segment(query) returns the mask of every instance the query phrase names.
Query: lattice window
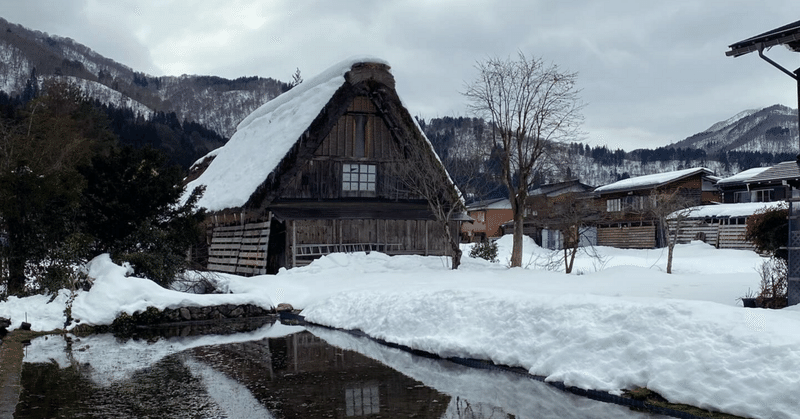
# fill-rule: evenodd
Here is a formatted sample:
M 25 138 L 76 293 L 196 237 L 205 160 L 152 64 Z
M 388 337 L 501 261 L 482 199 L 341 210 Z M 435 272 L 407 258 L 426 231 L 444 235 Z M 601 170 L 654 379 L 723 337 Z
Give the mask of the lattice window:
M 379 387 L 376 385 L 370 385 L 356 388 L 349 388 L 345 390 L 346 402 L 346 416 L 363 416 L 380 413 Z
M 342 190 L 344 194 L 353 196 L 374 194 L 376 190 L 376 165 L 372 164 L 350 163 L 342 164 L 343 169 L 342 176 Z

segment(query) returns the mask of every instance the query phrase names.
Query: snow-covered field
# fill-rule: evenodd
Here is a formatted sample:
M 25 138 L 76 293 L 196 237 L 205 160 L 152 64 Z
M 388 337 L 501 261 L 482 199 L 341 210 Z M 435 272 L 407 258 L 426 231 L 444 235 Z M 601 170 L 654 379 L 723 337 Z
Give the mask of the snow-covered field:
M 221 274 L 220 279 L 233 294 L 198 296 L 163 290 L 137 278 L 124 278 L 125 270 L 102 258 L 92 263 L 93 290 L 76 294 L 71 314 L 85 324 L 107 324 L 122 310 L 141 310 L 148 306 L 167 307 L 247 302 L 262 305 L 285 302 L 301 309 L 308 320 L 325 325 L 363 330 L 372 336 L 445 356 L 474 357 L 526 368 L 532 373 L 575 386 L 615 392 L 643 385 L 674 401 L 750 417 L 795 418 L 800 407 L 796 392 L 800 385 L 797 369 L 800 364 L 800 310 L 793 308 L 779 310 L 743 309 L 737 298 L 758 287 L 759 279 L 756 269 L 763 259 L 751 251 L 719 250 L 699 242 L 677 246 L 672 276 L 663 272 L 666 251 L 597 248 L 598 257 L 578 256 L 574 274 L 543 270 L 551 254 L 527 241 L 525 245 L 527 268 L 508 269 L 505 262 L 510 251 L 510 238 L 500 239 L 501 262 L 495 264 L 465 256 L 459 271 L 447 270 L 447 259 L 415 256 L 389 257 L 382 254 L 333 254 L 305 267 L 281 272 L 277 275 L 248 278 Z M 0 316 L 11 317 L 16 328 L 26 314 L 34 329 L 45 330 L 64 326 L 63 310 L 70 294 L 64 292 L 48 305 L 46 298 L 11 299 L 0 304 Z

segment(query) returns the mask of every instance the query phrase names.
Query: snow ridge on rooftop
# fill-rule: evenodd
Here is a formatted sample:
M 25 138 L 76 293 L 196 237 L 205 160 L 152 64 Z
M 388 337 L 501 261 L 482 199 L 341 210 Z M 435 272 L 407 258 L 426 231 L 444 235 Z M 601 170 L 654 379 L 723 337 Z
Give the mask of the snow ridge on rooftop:
M 711 175 L 712 171 L 705 168 L 699 167 L 669 172 L 640 176 L 621 180 L 612 184 L 601 186 L 595 189 L 594 192 L 607 192 L 626 189 L 640 189 L 652 187 L 676 180 L 700 171 L 705 171 Z
M 755 168 L 751 168 L 726 178 L 724 178 L 718 181 L 718 184 L 735 183 L 744 182 L 757 175 L 762 173 L 771 167 L 757 167 Z

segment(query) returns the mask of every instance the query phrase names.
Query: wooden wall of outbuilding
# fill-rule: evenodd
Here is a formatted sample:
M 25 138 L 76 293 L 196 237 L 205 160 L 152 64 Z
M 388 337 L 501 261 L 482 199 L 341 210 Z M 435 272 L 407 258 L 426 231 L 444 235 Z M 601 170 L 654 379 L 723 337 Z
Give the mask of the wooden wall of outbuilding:
M 449 247 L 438 224 L 434 221 L 428 220 L 345 219 L 336 219 L 320 220 L 295 220 L 287 221 L 287 261 L 292 260 L 293 266 L 302 266 L 323 255 L 335 252 L 356 252 L 377 251 L 391 255 L 408 254 L 431 255 L 449 255 Z M 453 229 L 457 228 L 453 222 Z

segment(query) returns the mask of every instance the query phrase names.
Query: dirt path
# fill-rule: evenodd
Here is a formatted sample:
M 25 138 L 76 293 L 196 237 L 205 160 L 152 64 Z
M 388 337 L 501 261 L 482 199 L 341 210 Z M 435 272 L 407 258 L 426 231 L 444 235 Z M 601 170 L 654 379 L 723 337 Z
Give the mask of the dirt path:
M 0 347 L 0 419 L 12 419 L 18 402 L 21 389 L 20 380 L 23 358 L 23 341 L 29 339 L 28 333 L 18 331 L 14 331 L 5 336 Z

